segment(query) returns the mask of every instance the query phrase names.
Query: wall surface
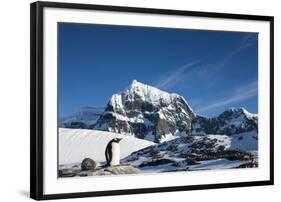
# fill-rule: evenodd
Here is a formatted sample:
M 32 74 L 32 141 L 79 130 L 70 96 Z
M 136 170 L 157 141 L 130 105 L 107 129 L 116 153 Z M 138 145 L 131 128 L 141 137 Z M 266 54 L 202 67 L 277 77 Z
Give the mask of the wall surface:
M 0 12 L 0 56 L 0 124 L 1 128 L 0 153 L 0 171 L 1 175 L 0 182 L 1 192 L 0 197 L 0 201 L 25 201 L 30 200 L 29 197 L 29 3 L 32 1 L 26 0 L 14 0 L 12 1 L 1 1 Z M 136 0 L 132 1 L 124 0 L 108 0 L 104 2 L 101 0 L 91 0 L 85 1 L 71 0 L 77 3 L 108 4 L 126 6 L 149 7 L 203 11 L 237 13 L 246 14 L 271 15 L 275 16 L 275 126 L 275 186 L 269 186 L 211 190 L 137 195 L 78 199 L 72 199 L 68 201 L 101 201 L 105 202 L 113 201 L 117 202 L 126 201 L 173 201 L 177 200 L 186 201 L 226 201 L 230 202 L 235 201 L 276 201 L 281 194 L 280 180 L 281 160 L 280 155 L 281 151 L 280 140 L 281 124 L 278 123 L 281 119 L 281 91 L 278 89 L 281 84 L 280 59 L 281 45 L 280 41 L 281 31 L 281 15 L 279 1 L 261 0 L 252 1 L 248 0 L 214 0 L 210 1 L 196 0 L 185 1 L 175 0 L 171 1 L 157 0 Z

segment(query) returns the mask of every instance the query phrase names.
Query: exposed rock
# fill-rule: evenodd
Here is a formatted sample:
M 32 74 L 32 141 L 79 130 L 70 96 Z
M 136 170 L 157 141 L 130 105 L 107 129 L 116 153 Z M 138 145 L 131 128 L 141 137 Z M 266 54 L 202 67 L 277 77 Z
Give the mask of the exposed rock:
M 61 177 L 73 177 L 77 175 L 80 171 L 80 169 L 74 168 L 69 168 L 65 169 L 60 169 L 58 172 L 58 176 Z
M 89 158 L 86 158 L 82 161 L 81 166 L 81 170 L 84 171 L 94 171 L 96 169 L 97 165 L 97 163 L 93 160 Z
M 59 177 L 73 177 L 78 176 L 82 177 L 91 176 L 96 176 L 111 175 L 130 174 L 137 174 L 142 172 L 137 168 L 131 165 L 117 165 L 119 166 L 100 167 L 98 167 L 94 170 L 83 170 L 72 168 L 64 169 L 60 169 L 59 172 Z
M 101 172 L 100 170 L 99 173 L 108 172 L 111 174 L 117 175 L 122 174 L 137 174 L 141 172 L 139 169 L 134 167 L 130 165 L 120 165 L 118 166 L 113 166 L 104 168 Z

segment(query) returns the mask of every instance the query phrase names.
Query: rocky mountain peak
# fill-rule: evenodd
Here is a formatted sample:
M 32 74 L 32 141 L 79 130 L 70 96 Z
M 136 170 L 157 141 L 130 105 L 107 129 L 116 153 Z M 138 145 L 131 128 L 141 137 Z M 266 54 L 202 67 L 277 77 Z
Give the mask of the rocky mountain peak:
M 192 126 L 192 133 L 195 134 L 223 134 L 232 135 L 255 130 L 256 132 L 258 129 L 258 116 L 257 114 L 253 114 L 249 112 L 245 109 L 241 107 L 239 108 L 232 108 L 228 109 L 221 113 L 218 117 L 210 118 L 205 117 L 201 116 L 197 116 L 193 121 Z
M 230 108 L 226 110 L 222 113 L 219 115 L 223 117 L 240 116 L 244 116 L 250 119 L 258 116 L 255 114 L 253 114 L 249 112 L 244 108 L 242 107 L 238 107 L 240 108 Z
M 140 87 L 145 86 L 146 86 L 146 85 L 140 82 L 135 79 L 134 79 L 131 84 L 129 88 L 139 87 L 138 86 Z
M 140 100 L 154 104 L 157 104 L 165 102 L 167 103 L 172 101 L 175 97 L 180 97 L 180 96 L 176 94 L 172 94 L 161 90 L 157 88 L 137 81 L 138 80 L 133 80 L 129 87 L 125 89 L 126 90 L 120 93 L 123 94 L 124 94 L 124 98 L 129 101 L 134 100 Z
M 93 127 L 96 129 L 107 130 L 112 132 L 125 133 L 144 139 L 148 139 L 156 142 L 166 138 L 181 134 L 188 134 L 191 127 L 191 122 L 195 115 L 192 110 L 183 97 L 176 94 L 171 94 L 152 86 L 141 83 L 135 80 L 134 79 L 130 86 L 120 93 L 113 95 L 108 103 L 104 113 Z

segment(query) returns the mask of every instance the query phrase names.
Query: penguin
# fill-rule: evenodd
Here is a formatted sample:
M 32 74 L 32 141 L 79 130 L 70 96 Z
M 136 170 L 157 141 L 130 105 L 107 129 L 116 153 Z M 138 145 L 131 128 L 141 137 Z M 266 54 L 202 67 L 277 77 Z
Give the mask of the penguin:
M 120 164 L 120 147 L 119 142 L 123 139 L 121 138 L 113 138 L 107 145 L 105 151 L 105 155 L 107 163 L 107 166 L 115 166 Z

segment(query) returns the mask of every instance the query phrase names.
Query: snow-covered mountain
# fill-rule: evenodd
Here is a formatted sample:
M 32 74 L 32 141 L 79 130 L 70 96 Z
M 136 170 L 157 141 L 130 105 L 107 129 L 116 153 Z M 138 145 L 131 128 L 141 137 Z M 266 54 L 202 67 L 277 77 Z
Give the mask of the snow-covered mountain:
M 154 143 L 150 141 L 143 140 L 130 136 L 103 131 L 90 130 L 84 129 L 74 129 L 60 128 L 59 131 L 59 166 L 68 166 L 72 164 L 76 165 L 81 163 L 84 158 L 90 158 L 94 160 L 99 163 L 103 163 L 105 160 L 105 149 L 109 141 L 114 138 L 122 138 L 120 145 L 120 157 L 123 158 L 138 150 L 154 145 Z
M 258 132 L 258 115 L 249 113 L 246 109 L 242 108 L 232 108 L 227 110 L 222 113 L 217 117 L 213 118 L 209 118 L 197 115 L 193 120 L 192 123 L 192 134 L 202 135 L 207 134 L 225 134 L 230 135 L 237 134 L 245 132 L 253 131 Z
M 113 95 L 107 105 L 104 113 L 100 117 L 95 124 L 89 127 L 98 130 L 104 130 L 112 132 L 128 134 L 143 139 L 149 140 L 155 142 L 161 142 L 175 137 L 176 136 L 185 135 L 189 133 L 191 128 L 191 123 L 195 116 L 195 115 L 185 99 L 181 95 L 167 93 L 156 88 L 139 82 L 134 80 L 130 86 L 127 89 L 120 93 Z
M 94 124 L 100 116 L 101 115 L 103 114 L 104 110 L 104 108 L 90 107 L 84 107 L 77 112 L 69 116 L 61 118 L 59 121 L 59 127 L 64 128 L 77 128 L 86 129 L 90 126 Z
M 86 107 L 68 117 L 60 119 L 59 123 L 59 127 L 64 128 L 70 128 L 91 129 L 100 130 L 130 135 L 143 139 L 149 140 L 157 143 L 170 140 L 181 136 L 185 136 L 189 134 L 195 135 L 214 134 L 224 134 L 228 135 L 239 134 L 245 132 L 254 131 L 258 132 L 258 115 L 249 113 L 245 108 L 232 108 L 225 111 L 217 117 L 211 118 L 196 115 L 183 97 L 179 95 L 165 92 L 153 87 L 134 80 L 129 87 L 122 92 L 112 96 L 105 108 Z

